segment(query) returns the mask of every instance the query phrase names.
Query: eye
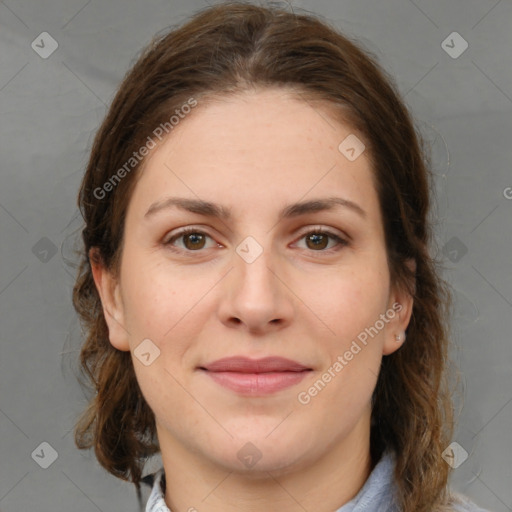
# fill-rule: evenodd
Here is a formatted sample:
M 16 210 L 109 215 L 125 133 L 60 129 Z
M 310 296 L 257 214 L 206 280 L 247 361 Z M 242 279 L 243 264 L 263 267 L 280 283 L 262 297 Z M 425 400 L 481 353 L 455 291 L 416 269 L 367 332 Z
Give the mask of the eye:
M 169 247 L 173 250 L 179 252 L 196 252 L 205 249 L 207 239 L 213 240 L 209 235 L 199 229 L 191 227 L 182 230 L 167 240 L 164 245 Z M 315 252 L 329 252 L 338 250 L 342 247 L 348 245 L 347 241 L 336 234 L 323 228 L 315 228 L 303 234 L 299 240 L 305 240 L 306 245 L 305 249 L 309 249 Z M 182 239 L 182 247 L 176 247 L 175 242 Z M 335 242 L 334 246 L 328 247 L 330 239 Z M 216 243 L 217 246 L 221 245 Z
M 336 245 L 341 246 L 334 250 L 338 250 L 342 247 L 348 245 L 347 241 L 331 231 L 321 228 L 315 228 L 315 229 L 303 234 L 299 240 L 305 240 L 306 248 L 316 252 L 330 252 L 333 248 L 333 246 L 327 248 L 330 239 L 336 242 L 335 247 Z
M 206 238 L 212 238 L 202 231 L 198 229 L 194 228 L 186 228 L 173 236 L 164 243 L 164 245 L 169 246 L 173 246 L 175 241 L 179 239 L 183 239 L 184 243 L 184 247 L 179 248 L 182 250 L 189 251 L 196 251 L 205 248 Z

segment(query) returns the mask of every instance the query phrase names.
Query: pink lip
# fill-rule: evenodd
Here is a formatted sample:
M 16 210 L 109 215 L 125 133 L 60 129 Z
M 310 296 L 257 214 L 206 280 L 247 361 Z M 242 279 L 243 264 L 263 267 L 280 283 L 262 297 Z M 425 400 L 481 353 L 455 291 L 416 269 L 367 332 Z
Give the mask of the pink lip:
M 267 357 L 259 359 L 252 359 L 242 356 L 235 356 L 220 359 L 207 364 L 202 367 L 210 372 L 227 372 L 250 373 L 259 373 L 296 371 L 295 372 L 311 369 L 295 361 L 280 357 Z
M 217 383 L 238 393 L 255 396 L 273 393 L 299 383 L 311 369 L 295 361 L 279 357 L 268 357 L 255 360 L 240 356 L 219 359 L 200 368 Z

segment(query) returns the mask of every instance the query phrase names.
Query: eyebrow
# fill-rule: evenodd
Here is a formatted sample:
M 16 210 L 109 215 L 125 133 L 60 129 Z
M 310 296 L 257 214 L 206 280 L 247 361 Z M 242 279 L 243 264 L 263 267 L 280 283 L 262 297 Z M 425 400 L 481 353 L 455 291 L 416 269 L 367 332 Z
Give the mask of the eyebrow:
M 145 213 L 144 218 L 149 218 L 153 216 L 158 212 L 175 207 L 193 213 L 209 217 L 213 217 L 225 220 L 231 219 L 231 209 L 215 203 L 203 200 L 177 197 L 168 197 L 160 201 L 153 203 Z M 351 210 L 366 220 L 367 214 L 357 203 L 352 201 L 338 197 L 323 198 L 300 202 L 288 205 L 281 210 L 278 216 L 279 220 L 285 219 L 316 212 L 331 210 L 337 206 L 344 207 Z

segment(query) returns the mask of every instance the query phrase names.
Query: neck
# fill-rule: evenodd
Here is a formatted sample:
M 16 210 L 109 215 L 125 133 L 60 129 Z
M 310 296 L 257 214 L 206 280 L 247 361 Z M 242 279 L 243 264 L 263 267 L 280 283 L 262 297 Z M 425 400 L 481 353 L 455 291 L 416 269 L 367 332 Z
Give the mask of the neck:
M 335 441 L 329 449 L 315 460 L 309 459 L 275 471 L 253 471 L 248 475 L 231 468 L 222 466 L 188 449 L 157 424 L 158 434 L 166 478 L 165 501 L 172 512 L 182 511 L 199 512 L 206 509 L 211 512 L 258 512 L 265 511 L 294 512 L 308 510 L 319 512 L 332 512 L 348 502 L 357 494 L 373 469 L 369 447 L 369 422 L 362 421 L 341 441 Z

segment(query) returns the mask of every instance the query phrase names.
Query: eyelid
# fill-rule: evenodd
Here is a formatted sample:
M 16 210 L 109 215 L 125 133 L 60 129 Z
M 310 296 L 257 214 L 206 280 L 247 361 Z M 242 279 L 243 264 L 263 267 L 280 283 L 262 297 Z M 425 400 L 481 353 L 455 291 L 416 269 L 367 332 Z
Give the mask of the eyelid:
M 327 234 L 334 237 L 338 237 L 341 239 L 346 239 L 346 241 L 350 240 L 350 237 L 340 230 L 322 225 L 310 225 L 300 230 L 299 238 L 311 233 L 322 233 Z

